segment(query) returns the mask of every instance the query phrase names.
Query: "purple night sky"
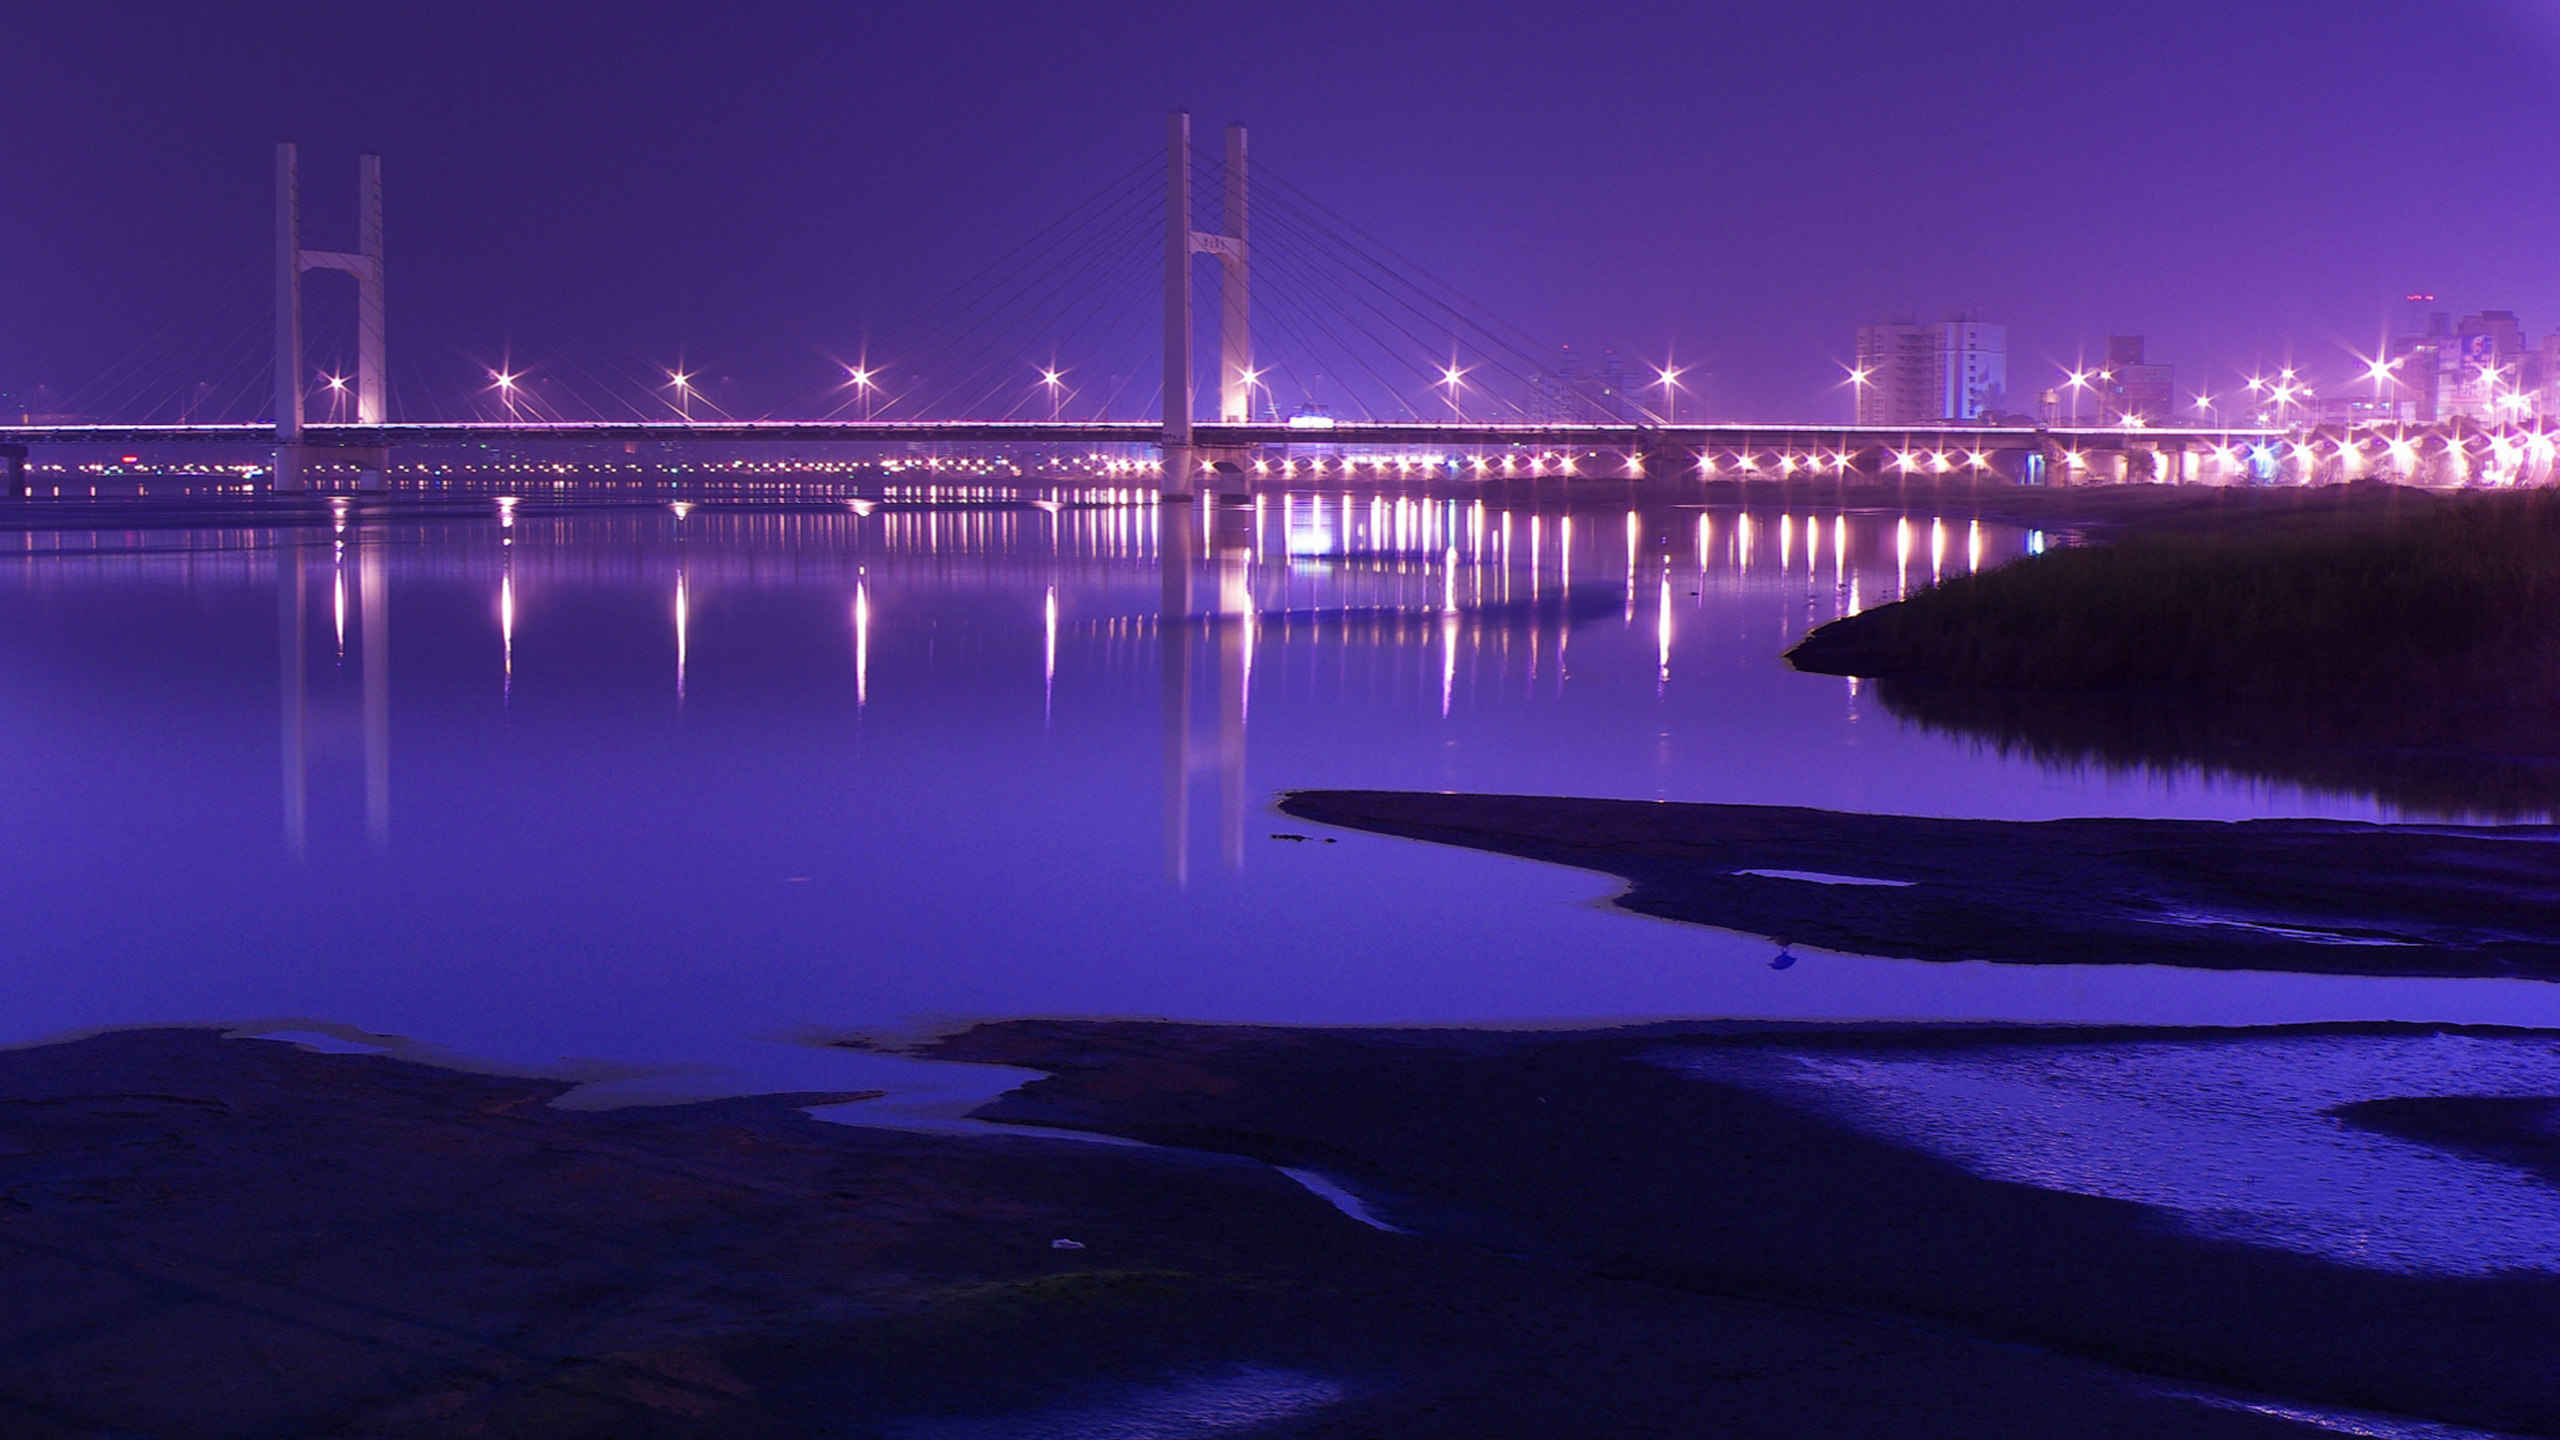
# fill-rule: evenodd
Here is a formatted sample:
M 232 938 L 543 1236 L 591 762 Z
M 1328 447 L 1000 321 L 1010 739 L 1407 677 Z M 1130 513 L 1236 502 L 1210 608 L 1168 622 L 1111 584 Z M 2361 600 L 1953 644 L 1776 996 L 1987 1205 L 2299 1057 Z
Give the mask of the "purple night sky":
M 2013 393 L 2117 332 L 2145 334 L 2188 391 L 2285 358 L 2342 377 L 2405 291 L 2433 290 L 2442 309 L 2514 308 L 2534 335 L 2560 324 L 2560 177 L 2547 154 L 2560 117 L 2560 7 L 2537 0 L 2101 5 L 1808 3 L 1576 6 L 837 4 L 559 6 L 109 3 L 22 23 L 0 87 L 0 391 L 82 390 L 205 293 L 256 284 L 268 252 L 272 142 L 304 145 L 306 244 L 346 246 L 355 151 L 386 154 L 394 372 L 430 361 L 422 347 L 579 345 L 642 369 L 684 357 L 751 409 L 780 403 L 1059 211 L 1094 194 L 1158 148 L 1166 108 L 1189 107 L 1207 145 L 1230 118 L 1252 125 L 1255 157 L 1538 337 L 1700 366 L 1695 409 L 1724 419 L 1845 418 L 1836 362 L 1877 309 L 1969 306 L 2010 325 Z

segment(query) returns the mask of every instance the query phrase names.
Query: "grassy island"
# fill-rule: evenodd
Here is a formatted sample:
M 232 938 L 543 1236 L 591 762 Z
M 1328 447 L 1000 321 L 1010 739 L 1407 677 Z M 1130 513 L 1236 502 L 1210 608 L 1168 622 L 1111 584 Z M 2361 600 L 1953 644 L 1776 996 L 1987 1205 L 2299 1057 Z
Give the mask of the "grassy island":
M 2260 511 L 2232 521 L 2189 515 L 2096 545 L 2065 548 L 1944 584 L 1815 630 L 1788 655 L 1798 670 L 1883 679 L 1886 704 L 1909 719 L 2063 757 L 2126 763 L 2195 761 L 2284 778 L 2358 786 L 2404 803 L 2499 811 L 2549 808 L 2560 792 L 2560 644 L 2560 492 L 2442 495 L 2378 486 L 2346 487 L 2289 512 Z

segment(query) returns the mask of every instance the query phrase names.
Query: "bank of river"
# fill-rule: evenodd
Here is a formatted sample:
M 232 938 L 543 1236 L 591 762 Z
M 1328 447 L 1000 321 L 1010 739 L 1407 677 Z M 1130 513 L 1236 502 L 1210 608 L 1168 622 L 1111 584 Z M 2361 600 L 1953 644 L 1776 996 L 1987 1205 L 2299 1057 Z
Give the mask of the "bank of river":
M 718 1436 L 1351 1435 L 1727 1435 L 2268 1436 L 2413 1419 L 2529 1433 L 2560 1425 L 2560 1278 L 2545 1269 L 2468 1269 L 2425 1249 L 2366 1264 L 2175 1219 L 2180 1212 L 2058 1182 L 2018 1183 L 1996 1161 L 1826 1101 L 1815 1082 L 1848 1066 L 2061 1065 L 2067 1056 L 2229 1051 L 2234 1075 L 2269 1066 L 2269 1033 L 1678 1025 L 1587 1035 L 1023 1022 L 962 1031 L 934 1053 L 1046 1074 L 988 1112 L 1023 1135 L 962 1138 L 818 1123 L 803 1108 L 850 1098 L 810 1094 L 588 1113 L 549 1105 L 564 1087 L 195 1031 L 141 1031 L 0 1053 L 1 1406 L 13 1435 L 314 1433 Z M 2381 1094 L 2347 1090 L 2359 1127 L 2550 1165 L 2549 1099 L 2490 1096 L 2464 1115 L 2372 1114 Z M 2356 1026 L 2274 1036 L 2311 1047 L 2530 1047 L 2513 1035 Z M 1361 1224 L 1278 1168 L 1323 1176 L 1402 1230 Z M 1149 1142 L 1107 1147 L 1038 1138 L 1059 1125 Z M 2474 1212 L 2525 1203 L 2493 1188 L 2453 1196 Z
M 1874 959 L 1874 902 L 1940 883 L 1851 850 L 1737 859 L 1749 888 L 1832 896 L 1837 935 L 1790 914 L 1630 918 L 1592 875 L 1366 832 L 1325 833 L 1265 809 L 1279 786 L 1584 794 L 2005 823 L 2104 813 L 2167 822 L 2396 819 L 2389 805 L 2325 792 L 2056 770 L 1894 725 L 1867 688 L 1789 673 L 1776 656 L 1810 625 L 2044 544 L 2027 526 L 2117 524 L 2092 497 L 1929 486 L 1760 492 L 1741 510 L 1602 496 L 1282 495 L 1219 515 L 1186 557 L 1154 505 L 1080 508 L 351 504 L 78 526 L 55 511 L 0 576 L 0 739 L 12 824 L 0 849 L 16 1042 L 146 1022 L 268 1017 L 238 1031 L 123 1029 L 0 1053 L 0 1429 L 27 1434 L 724 1435 L 1575 1434 L 2297 1434 L 2275 1411 L 2411 1413 L 2466 1425 L 2548 1429 L 2544 1221 L 2529 1192 L 2481 1178 L 2537 1166 L 2539 1042 L 2446 1027 L 2560 1021 L 2532 950 L 2433 918 L 2417 947 L 2370 915 L 2198 911 L 2219 961 L 2123 965 L 2106 922 L 2054 922 L 2090 964 Z M 2240 1220 L 2105 1145 L 2205 1131 L 2264 1137 L 2298 1174 L 2430 1199 L 2386 1216 L 2348 1194 L 2277 1197 Z M 2265 1034 L 1976 1026 L 1981 1021 L 2241 1024 L 2378 1019 L 2416 1027 Z M 2163 1115 L 2142 1092 L 2249 1098 L 2270 1079 L 2353 1073 L 2391 1082 L 2292 1087 L 2274 1108 Z M 2043 1076 L 2093 1145 L 2045 1155 L 2013 1124 Z M 2232 968 L 2321 947 L 2359 952 L 2335 974 Z M 2021 889 L 1966 944 L 2068 895 Z M 1177 1014 L 1217 1026 L 966 1017 Z M 1671 1016 L 1749 1017 L 1644 1030 L 1555 1029 Z M 2163 491 L 2134 508 L 2268 503 Z

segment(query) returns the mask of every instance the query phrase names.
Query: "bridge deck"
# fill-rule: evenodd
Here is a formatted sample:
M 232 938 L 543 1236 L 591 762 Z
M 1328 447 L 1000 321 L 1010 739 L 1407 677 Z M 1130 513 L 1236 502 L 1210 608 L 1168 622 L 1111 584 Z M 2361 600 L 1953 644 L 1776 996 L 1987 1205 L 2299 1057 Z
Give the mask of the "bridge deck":
M 1195 426 L 1192 443 L 1207 448 L 1266 446 L 1561 450 L 1755 447 L 1843 449 L 1951 446 L 1980 450 L 2012 450 L 2046 443 L 2107 447 L 2144 442 L 2175 445 L 2240 443 L 2275 438 L 2287 432 L 2243 427 L 2193 428 L 1794 425 L 1790 424 L 1542 424 L 1481 422 L 1340 422 L 1321 429 L 1275 424 Z M 486 422 L 305 426 L 303 444 L 319 447 L 568 441 L 604 442 L 991 443 L 1057 446 L 1153 445 L 1163 433 L 1155 422 L 859 422 L 758 420 L 705 422 Z M 186 425 L 0 425 L 0 443 L 132 445 L 224 443 L 273 446 L 274 426 L 262 424 L 190 424 Z

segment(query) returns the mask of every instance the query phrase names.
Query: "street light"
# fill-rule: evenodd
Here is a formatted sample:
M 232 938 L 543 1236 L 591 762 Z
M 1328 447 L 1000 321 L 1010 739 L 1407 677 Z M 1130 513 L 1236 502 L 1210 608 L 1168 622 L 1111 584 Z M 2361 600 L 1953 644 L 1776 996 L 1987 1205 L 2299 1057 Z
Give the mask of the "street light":
M 2363 361 L 2366 367 L 2366 378 L 2373 383 L 2375 400 L 2378 406 L 2386 400 L 2386 386 L 2396 386 L 2396 372 L 2406 357 L 2388 358 L 2378 356 Z M 2391 391 L 2390 416 L 2396 421 L 2399 409 L 2395 390 Z
M 1459 393 L 1465 370 L 1457 365 L 1454 360 L 1441 371 L 1440 382 L 1447 388 L 1449 402 L 1451 406 L 1453 423 L 1461 419 Z
M 689 405 L 692 389 L 689 374 L 681 370 L 670 371 L 670 380 L 672 387 L 676 392 L 680 416 L 688 425 L 690 420 Z
M 1062 373 L 1053 365 L 1041 371 L 1041 383 L 1048 388 L 1050 399 L 1050 419 L 1053 424 L 1059 419 L 1062 400 Z
M 1677 379 L 1684 371 L 1682 367 L 1667 365 L 1658 368 L 1658 383 L 1664 391 L 1664 419 L 1666 423 L 1676 423 L 1676 409 Z
M 2274 384 L 2261 375 L 2253 374 L 2246 379 L 2246 388 L 2253 397 L 2270 396 Z M 2262 423 L 2270 417 L 2270 412 L 2260 406 L 2257 411 L 2257 418 Z M 2278 413 L 2280 417 L 2280 401 Z
M 1864 366 L 1847 366 L 1848 381 L 1853 388 L 1853 405 L 1862 420 L 1864 410 L 1864 392 L 1871 382 L 1872 371 Z
M 2080 421 L 2080 402 L 2079 393 L 2091 388 L 2089 382 L 2092 376 L 2092 372 L 2082 370 L 2066 371 L 2066 384 L 2074 393 L 2071 410 L 2071 422 L 2076 426 Z
M 490 373 L 511 420 L 518 417 L 516 398 L 518 376 L 510 370 L 501 369 Z

